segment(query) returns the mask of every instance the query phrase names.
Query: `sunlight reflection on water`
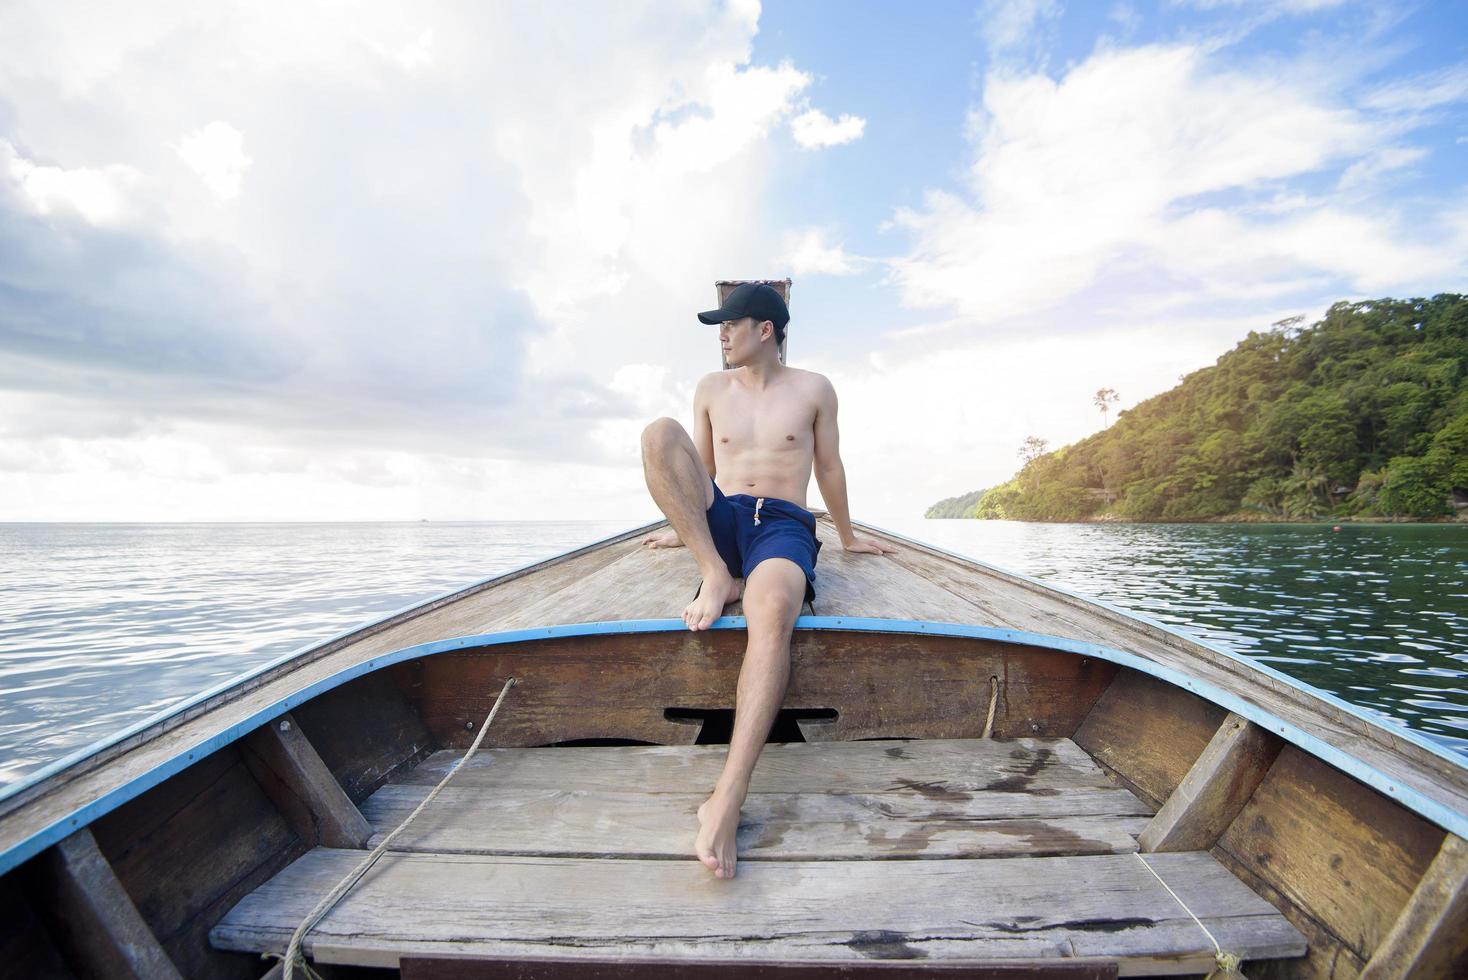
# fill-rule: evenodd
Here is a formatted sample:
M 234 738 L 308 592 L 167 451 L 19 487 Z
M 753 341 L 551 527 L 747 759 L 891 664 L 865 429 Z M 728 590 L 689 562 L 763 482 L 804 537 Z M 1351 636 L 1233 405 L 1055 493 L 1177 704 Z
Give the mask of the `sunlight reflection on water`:
M 920 520 L 892 530 L 1134 610 L 1222 644 L 1464 752 L 1468 747 L 1468 525 L 1344 524 L 1337 533 L 1327 525 L 1277 524 L 1046 524 L 960 520 Z
M 0 780 L 10 780 L 254 666 L 415 602 L 603 538 L 635 524 L 631 521 L 273 525 L 0 525 Z M 1065 525 L 917 520 L 892 530 L 1142 612 L 1217 641 L 1460 749 L 1468 748 L 1468 531 L 1461 525 L 1345 525 L 1340 533 L 1314 525 Z

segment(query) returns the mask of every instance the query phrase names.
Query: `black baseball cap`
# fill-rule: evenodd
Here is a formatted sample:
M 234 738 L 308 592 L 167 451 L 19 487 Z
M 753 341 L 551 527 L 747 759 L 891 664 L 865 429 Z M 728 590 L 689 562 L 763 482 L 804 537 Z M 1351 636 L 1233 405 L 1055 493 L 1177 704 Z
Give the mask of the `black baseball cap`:
M 699 313 L 697 319 L 706 324 L 716 324 L 749 316 L 753 317 L 758 321 L 770 320 L 777 328 L 784 328 L 789 322 L 788 307 L 776 289 L 765 283 L 747 282 L 737 286 L 727 295 L 720 309 Z

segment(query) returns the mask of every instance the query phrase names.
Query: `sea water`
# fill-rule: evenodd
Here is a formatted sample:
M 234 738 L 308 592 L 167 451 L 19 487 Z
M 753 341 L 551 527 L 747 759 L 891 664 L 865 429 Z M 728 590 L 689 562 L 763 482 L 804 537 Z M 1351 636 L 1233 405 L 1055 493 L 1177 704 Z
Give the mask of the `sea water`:
M 0 524 L 0 782 L 11 781 L 219 682 L 397 609 L 589 543 L 643 522 L 243 524 Z M 1114 603 L 1216 641 L 1468 753 L 1468 527 L 1458 525 L 1276 525 L 1063 525 L 915 519 L 891 530 Z

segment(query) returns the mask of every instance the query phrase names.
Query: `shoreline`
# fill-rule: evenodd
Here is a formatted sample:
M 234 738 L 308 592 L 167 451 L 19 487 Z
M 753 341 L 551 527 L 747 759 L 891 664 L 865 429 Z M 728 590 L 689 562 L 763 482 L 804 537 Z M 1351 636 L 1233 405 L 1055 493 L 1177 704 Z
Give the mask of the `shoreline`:
M 1065 520 L 1030 520 L 1017 518 L 935 517 L 924 520 L 970 520 L 974 521 L 1001 520 L 1019 523 L 1070 524 L 1126 524 L 1149 525 L 1224 524 L 1290 524 L 1331 526 L 1350 524 L 1365 525 L 1396 524 L 1445 525 L 1468 524 L 1468 511 L 1454 515 L 1435 518 L 1420 518 L 1389 516 L 1360 516 L 1329 518 L 1293 518 L 1283 515 L 1232 514 L 1221 517 L 1171 520 L 1129 520 L 1124 518 L 1103 516 Z

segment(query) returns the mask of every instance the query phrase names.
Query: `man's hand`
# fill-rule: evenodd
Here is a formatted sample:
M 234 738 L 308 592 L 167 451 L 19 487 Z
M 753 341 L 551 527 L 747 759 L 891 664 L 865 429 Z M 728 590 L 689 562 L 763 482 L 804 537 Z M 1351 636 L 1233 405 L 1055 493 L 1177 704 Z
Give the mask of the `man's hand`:
M 893 547 L 872 539 L 854 536 L 851 541 L 843 544 L 844 551 L 856 553 L 886 554 L 895 553 L 897 549 Z
M 642 545 L 654 548 L 675 548 L 685 546 L 676 531 L 671 528 L 667 528 L 662 531 L 649 535 L 642 540 Z

